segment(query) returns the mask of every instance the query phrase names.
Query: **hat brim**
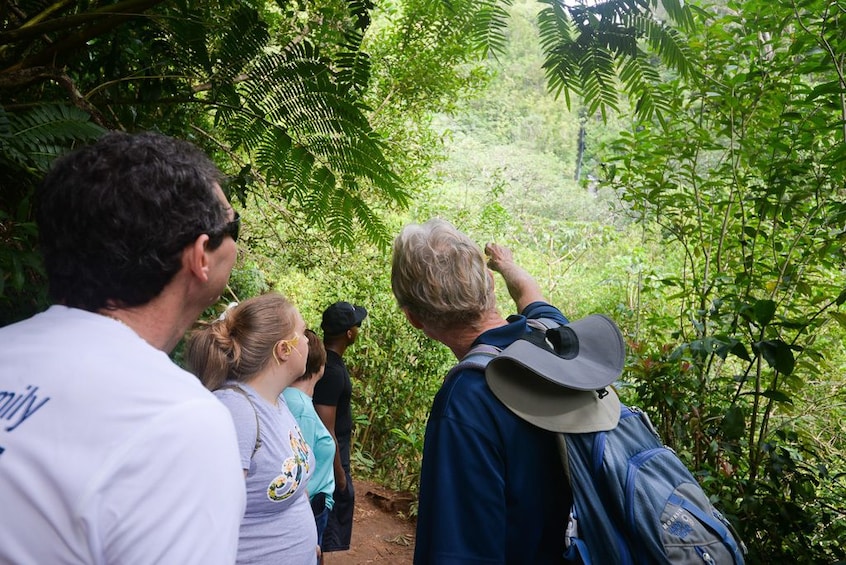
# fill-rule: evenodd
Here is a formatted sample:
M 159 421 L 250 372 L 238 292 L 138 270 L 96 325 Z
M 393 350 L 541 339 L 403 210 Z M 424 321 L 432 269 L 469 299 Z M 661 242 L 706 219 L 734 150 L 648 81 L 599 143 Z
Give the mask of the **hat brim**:
M 488 385 L 496 397 L 516 415 L 538 427 L 549 431 L 565 433 L 586 433 L 612 430 L 617 426 L 620 416 L 620 400 L 611 387 L 606 389 L 607 393 L 601 399 L 596 390 L 581 390 L 569 389 L 540 376 L 528 368 L 509 359 L 497 359 L 497 363 L 490 362 L 486 370 L 486 378 Z
M 591 354 L 587 354 L 588 347 L 582 346 L 579 356 L 572 359 L 565 359 L 528 341 L 520 339 L 504 349 L 490 364 L 494 366 L 504 363 L 516 365 L 533 372 L 557 386 L 582 391 L 596 390 L 609 386 L 618 379 L 622 372 L 625 360 L 625 352 L 621 337 L 618 344 L 614 338 L 618 335 L 609 331 L 607 335 L 610 339 L 600 349 L 594 346 L 590 350 Z M 596 354 L 597 349 L 600 354 Z
M 324 312 L 321 327 L 325 335 L 332 336 L 338 336 L 345 333 L 352 328 L 360 326 L 368 314 L 366 307 L 354 305 L 346 302 L 340 302 L 332 305 Z M 342 304 L 344 305 L 340 312 L 338 306 Z
M 355 320 L 354 326 L 359 326 L 367 316 L 368 313 L 365 307 L 361 306 L 354 305 L 354 310 L 355 314 L 354 318 Z

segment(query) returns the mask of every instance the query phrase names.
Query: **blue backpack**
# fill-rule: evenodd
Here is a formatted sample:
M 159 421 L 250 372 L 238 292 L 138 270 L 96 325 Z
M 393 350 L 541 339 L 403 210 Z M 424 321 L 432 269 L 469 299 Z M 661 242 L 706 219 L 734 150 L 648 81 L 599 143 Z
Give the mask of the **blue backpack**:
M 645 413 L 638 409 L 621 405 L 621 418 L 616 428 L 605 432 L 557 434 L 560 455 L 573 493 L 574 500 L 566 533 L 566 560 L 592 565 L 629 565 L 695 563 L 730 564 L 743 565 L 745 551 L 729 523 L 711 503 L 699 484 L 674 451 L 664 445 Z M 469 367 L 483 371 L 500 350 L 488 345 L 476 345 L 449 374 Z M 540 322 L 547 328 L 558 326 L 556 322 L 544 319 Z
M 745 550 L 737 541 L 730 524 L 712 504 L 692 474 L 672 450 L 663 445 L 645 413 L 623 405 L 619 425 L 611 431 L 580 434 L 558 434 L 560 452 L 573 492 L 574 500 L 568 532 L 568 550 L 565 556 L 569 560 L 600 564 L 694 563 L 743 564 Z

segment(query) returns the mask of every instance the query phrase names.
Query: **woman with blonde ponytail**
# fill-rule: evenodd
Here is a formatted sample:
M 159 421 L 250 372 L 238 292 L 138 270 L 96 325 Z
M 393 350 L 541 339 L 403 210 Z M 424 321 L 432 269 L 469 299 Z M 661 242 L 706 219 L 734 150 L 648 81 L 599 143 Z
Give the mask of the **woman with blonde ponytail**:
M 186 361 L 190 368 L 230 411 L 236 428 L 247 491 L 247 505 L 240 532 L 237 562 L 242 563 L 284 563 L 294 565 L 315 565 L 317 558 L 317 534 L 306 487 L 314 468 L 314 456 L 280 393 L 304 373 L 308 354 L 308 340 L 304 337 L 305 323 L 294 305 L 279 293 L 269 293 L 245 301 L 231 308 L 219 319 L 193 332 L 187 346 Z

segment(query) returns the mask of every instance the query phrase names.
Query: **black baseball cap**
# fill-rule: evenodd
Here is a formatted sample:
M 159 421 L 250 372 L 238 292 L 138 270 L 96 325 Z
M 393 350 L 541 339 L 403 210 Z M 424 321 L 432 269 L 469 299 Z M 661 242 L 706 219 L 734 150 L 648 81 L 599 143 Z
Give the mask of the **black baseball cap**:
M 367 311 L 364 307 L 351 304 L 345 301 L 339 301 L 329 306 L 323 313 L 321 327 L 325 334 L 330 336 L 339 335 L 345 332 L 351 328 L 360 325 L 367 315 Z

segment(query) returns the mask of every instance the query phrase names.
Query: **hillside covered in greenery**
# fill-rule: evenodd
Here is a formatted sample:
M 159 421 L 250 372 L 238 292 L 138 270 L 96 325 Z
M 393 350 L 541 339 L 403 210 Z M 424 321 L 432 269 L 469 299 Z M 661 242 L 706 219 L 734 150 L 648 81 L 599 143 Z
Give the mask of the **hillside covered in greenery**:
M 211 153 L 229 177 L 228 189 L 243 218 L 242 244 L 227 296 L 204 315 L 212 319 L 228 304 L 273 288 L 291 296 L 311 327 L 318 327 L 322 309 L 337 299 L 365 305 L 370 313 L 357 344 L 346 354 L 354 377 L 355 471 L 399 489 L 416 490 L 425 424 L 432 398 L 454 360 L 449 352 L 410 327 L 391 296 L 388 244 L 405 223 L 444 216 L 480 242 L 503 242 L 571 319 L 600 311 L 616 319 L 629 345 L 626 371 L 617 386 L 625 401 L 643 407 L 719 507 L 732 519 L 749 549 L 748 563 L 830 563 L 846 560 L 846 442 L 841 423 L 846 415 L 846 276 L 846 11 L 835 0 L 695 2 L 418 1 L 182 2 L 124 0 L 89 4 L 21 1 L 4 4 L 0 34 L 0 324 L 8 324 L 46 306 L 32 215 L 32 191 L 53 157 L 110 129 L 155 130 L 192 140 Z M 504 314 L 512 307 L 502 284 L 497 299 Z

